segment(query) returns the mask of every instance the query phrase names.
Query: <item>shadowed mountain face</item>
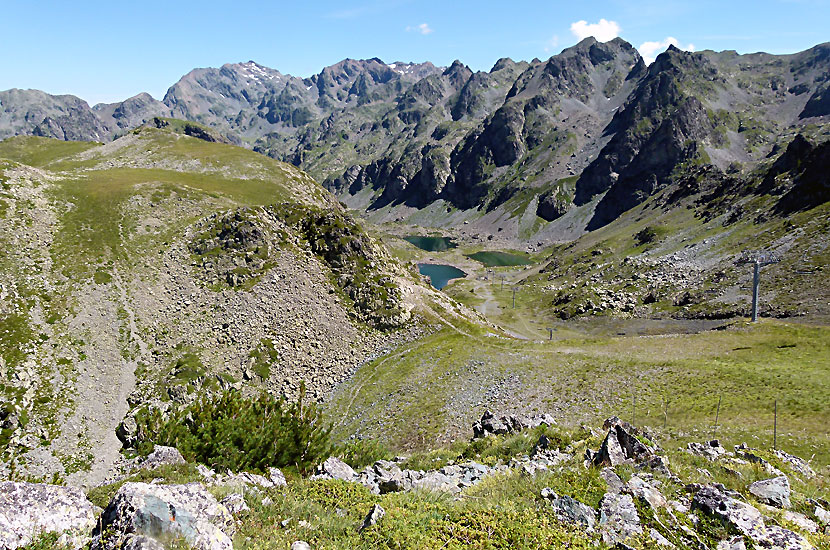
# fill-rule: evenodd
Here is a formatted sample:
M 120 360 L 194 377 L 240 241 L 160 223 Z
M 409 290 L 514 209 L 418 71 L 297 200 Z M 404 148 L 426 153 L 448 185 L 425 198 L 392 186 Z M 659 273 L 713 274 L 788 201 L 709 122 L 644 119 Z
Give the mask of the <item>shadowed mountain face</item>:
M 601 227 L 666 186 L 672 185 L 693 166 L 706 165 L 725 173 L 748 173 L 799 132 L 818 144 L 826 140 L 830 107 L 830 45 L 822 44 L 801 53 L 781 56 L 704 51 L 690 54 L 672 47 L 647 68 L 633 46 L 618 38 L 603 44 L 589 38 L 546 61 L 517 62 L 502 58 L 489 71 L 473 72 L 458 60 L 445 69 L 433 65 L 346 59 L 305 80 L 250 62 L 191 71 L 170 88 L 161 102 L 144 93 L 117 104 L 89 106 L 78 98 L 18 90 L 0 92 L 0 137 L 29 133 L 69 140 L 107 141 L 158 116 L 192 120 L 217 129 L 224 139 L 305 169 L 351 206 L 374 212 L 405 206 L 421 209 L 439 200 L 452 209 L 471 210 L 506 222 L 533 219 L 537 229 L 583 205 L 593 209 L 583 230 Z M 432 223 L 453 223 L 448 216 Z

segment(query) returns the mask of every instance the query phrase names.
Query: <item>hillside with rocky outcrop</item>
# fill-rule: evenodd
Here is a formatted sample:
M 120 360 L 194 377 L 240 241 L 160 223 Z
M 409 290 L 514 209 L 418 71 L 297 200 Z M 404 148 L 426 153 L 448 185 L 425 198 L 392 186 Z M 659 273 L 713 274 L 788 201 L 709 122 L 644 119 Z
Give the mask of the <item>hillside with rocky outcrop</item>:
M 0 239 L 4 251 L 0 265 L 0 396 L 0 449 L 3 474 L 42 476 L 60 475 L 76 484 L 103 478 L 122 446 L 115 433 L 129 439 L 131 410 L 140 405 L 164 409 L 222 389 L 263 390 L 295 400 L 303 384 L 312 399 L 320 399 L 362 362 L 419 330 L 412 313 L 428 301 L 453 310 L 453 306 L 395 260 L 321 186 L 297 168 L 241 148 L 187 135 L 204 131 L 190 123 L 166 119 L 105 144 L 68 142 L 36 137 L 19 137 L 0 142 Z

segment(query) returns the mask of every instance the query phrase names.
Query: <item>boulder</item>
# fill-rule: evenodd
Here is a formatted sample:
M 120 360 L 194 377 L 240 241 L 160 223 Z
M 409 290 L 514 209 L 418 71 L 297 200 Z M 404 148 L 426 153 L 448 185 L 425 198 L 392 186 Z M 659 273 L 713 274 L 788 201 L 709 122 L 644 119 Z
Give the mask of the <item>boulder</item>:
M 605 421 L 605 426 L 608 432 L 599 450 L 593 457 L 593 463 L 597 466 L 615 466 L 623 464 L 650 460 L 654 455 L 653 450 L 636 438 L 636 429 L 628 423 L 620 420 L 616 416 Z
M 641 499 L 649 504 L 651 508 L 655 510 L 667 507 L 667 501 L 660 491 L 656 487 L 637 476 L 633 476 L 626 485 L 627 491 L 635 497 Z
M 814 470 L 810 466 L 808 462 L 803 459 L 780 450 L 775 450 L 774 453 L 777 457 L 785 463 L 794 471 L 808 478 L 812 478 L 816 475 Z
M 354 481 L 357 476 L 356 472 L 347 464 L 341 460 L 335 457 L 331 457 L 327 459 L 315 469 L 315 473 L 311 478 L 312 480 L 319 479 L 337 479 L 347 481 Z
M 719 440 L 715 439 L 704 444 L 695 442 L 688 443 L 686 451 L 690 453 L 714 461 L 727 454 L 726 449 L 720 444 Z
M 414 481 L 412 485 L 414 489 L 438 492 L 450 492 L 454 493 L 459 491 L 458 483 L 452 478 L 438 471 L 428 471 L 421 478 Z
M 311 547 L 308 543 L 304 541 L 294 541 L 291 546 L 291 550 L 311 550 Z
M 231 539 L 233 520 L 228 510 L 221 504 L 199 483 L 180 485 L 158 485 L 143 483 L 128 482 L 121 487 L 110 502 L 101 517 L 98 535 L 94 548 L 115 549 L 132 535 L 139 535 L 158 540 L 169 538 L 183 537 L 191 545 L 199 550 L 232 550 Z
M 369 512 L 365 518 L 359 530 L 361 531 L 375 525 L 382 519 L 385 514 L 384 510 L 379 504 L 375 504 Z
M 553 507 L 558 518 L 570 522 L 580 524 L 590 533 L 594 530 L 596 522 L 596 513 L 593 508 L 567 495 L 559 496 L 554 491 L 549 488 L 544 488 L 541 493 L 541 496 L 549 501 Z
M 807 540 L 802 536 L 792 531 L 776 526 L 766 526 L 762 514 L 754 507 L 725 494 L 719 489 L 713 486 L 703 486 L 695 495 L 692 502 L 692 510 L 699 510 L 708 515 L 725 521 L 742 534 L 750 538 L 757 547 L 766 548 L 772 550 L 802 550 L 812 548 Z
M 83 546 L 90 538 L 100 509 L 91 504 L 80 490 L 72 488 L 52 485 L 10 481 L 0 483 L 0 550 L 10 550 L 29 544 L 35 535 L 42 533 L 68 533 L 67 540 L 74 546 Z
M 599 529 L 602 534 L 603 541 L 609 545 L 621 544 L 632 537 L 643 532 L 633 499 L 630 495 L 606 493 L 600 503 Z
M 484 437 L 493 434 L 501 434 L 516 433 L 526 429 L 536 428 L 542 425 L 555 425 L 555 421 L 551 414 L 545 414 L 529 417 L 519 414 L 498 417 L 490 411 L 486 411 L 480 420 L 476 421 L 473 425 L 473 439 Z
M 243 495 L 239 493 L 232 493 L 222 499 L 221 504 L 226 507 L 229 512 L 233 515 L 236 516 L 250 509 L 245 500 Z
M 773 478 L 755 482 L 749 485 L 748 490 L 754 496 L 761 502 L 780 508 L 788 508 L 790 505 L 790 487 L 788 479 L 785 475 Z
M 746 550 L 743 536 L 737 536 L 731 538 L 720 541 L 717 546 L 717 550 Z
M 163 465 L 183 464 L 187 462 L 176 448 L 167 446 L 156 445 L 151 453 L 139 463 L 139 468 L 144 469 L 153 469 Z
M 156 540 L 142 535 L 129 535 L 124 542 L 120 550 L 165 550 L 165 546 Z
M 608 492 L 616 494 L 622 492 L 625 484 L 623 483 L 621 479 L 611 467 L 606 467 L 601 470 L 600 475 L 606 482 L 608 486 Z
M 240 472 L 242 473 L 229 474 L 216 480 L 214 484 L 223 486 L 236 488 L 242 491 L 247 487 L 253 487 L 270 488 L 275 485 L 271 480 L 261 475 L 247 472 Z
M 798 526 L 802 530 L 814 534 L 818 532 L 818 525 L 803 514 L 786 510 L 782 514 L 785 520 Z
M 287 481 L 283 473 L 278 469 L 271 466 L 268 471 L 268 478 L 272 483 L 274 487 L 281 486 L 287 486 Z

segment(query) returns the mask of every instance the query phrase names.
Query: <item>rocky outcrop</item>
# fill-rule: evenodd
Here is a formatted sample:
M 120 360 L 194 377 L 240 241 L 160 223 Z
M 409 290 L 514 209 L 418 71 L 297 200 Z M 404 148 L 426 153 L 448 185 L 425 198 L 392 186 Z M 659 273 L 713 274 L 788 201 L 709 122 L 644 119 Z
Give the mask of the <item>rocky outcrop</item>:
M 546 414 L 529 417 L 522 415 L 510 415 L 498 417 L 490 411 L 486 411 L 480 419 L 473 424 L 473 439 L 478 438 L 485 437 L 489 435 L 498 435 L 514 433 L 527 429 L 531 429 L 544 425 L 551 426 L 556 424 L 555 420 L 551 415 Z
M 0 483 L 0 550 L 12 550 L 29 544 L 34 537 L 42 533 L 62 533 L 62 541 L 75 547 L 80 547 L 89 541 L 100 509 L 91 504 L 79 489 L 43 484 L 7 481 Z
M 139 463 L 139 467 L 143 469 L 153 469 L 163 465 L 168 465 L 183 464 L 186 462 L 182 455 L 176 448 L 166 446 L 156 445 L 151 453 Z
M 784 475 L 779 477 L 757 481 L 749 485 L 748 490 L 753 495 L 761 502 L 767 504 L 780 508 L 790 508 L 790 487 L 788 478 Z
M 608 430 L 607 434 L 599 450 L 595 453 L 589 452 L 587 458 L 596 466 L 616 466 L 629 463 L 642 462 L 655 457 L 655 449 L 644 444 L 638 438 L 639 433 L 635 427 L 628 423 L 623 421 L 616 417 L 605 420 L 604 428 Z
M 750 505 L 725 494 L 721 489 L 713 486 L 704 486 L 697 491 L 692 501 L 692 509 L 720 519 L 754 542 L 759 547 L 781 550 L 798 550 L 811 548 L 809 542 L 801 535 L 778 526 L 767 526 L 761 513 L 757 509 Z
M 643 532 L 634 503 L 630 495 L 606 493 L 600 503 L 600 514 L 598 526 L 604 542 L 609 545 L 622 543 Z
M 549 488 L 544 488 L 541 493 L 541 496 L 549 501 L 559 519 L 579 524 L 588 532 L 592 532 L 596 524 L 596 513 L 594 509 L 583 503 L 567 495 L 559 495 Z
M 212 496 L 201 484 L 195 483 L 183 485 L 156 485 L 143 483 L 127 482 L 119 489 L 103 513 L 93 545 L 97 549 L 113 549 L 126 542 L 138 536 L 159 540 L 183 538 L 192 546 L 200 550 L 232 550 L 233 519 L 229 511 Z

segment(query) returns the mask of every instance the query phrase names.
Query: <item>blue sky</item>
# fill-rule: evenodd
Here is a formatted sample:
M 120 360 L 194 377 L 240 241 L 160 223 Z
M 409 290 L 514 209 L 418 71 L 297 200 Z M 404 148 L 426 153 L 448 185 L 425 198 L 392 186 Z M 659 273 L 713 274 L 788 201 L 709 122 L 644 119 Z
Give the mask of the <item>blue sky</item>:
M 584 34 L 598 34 L 606 40 L 618 34 L 652 58 L 673 38 L 683 48 L 791 53 L 830 40 L 830 0 L 683 1 L 665 0 L 550 1 L 364 0 L 271 2 L 155 1 L 128 2 L 96 1 L 66 2 L 3 0 L 0 10 L 0 90 L 16 87 L 79 95 L 90 103 L 119 101 L 145 90 L 160 100 L 168 87 L 193 68 L 250 60 L 304 78 L 344 58 L 379 57 L 385 61 L 430 61 L 443 66 L 458 58 L 475 70 L 488 70 L 501 56 L 519 59 L 546 58 L 577 42 Z

